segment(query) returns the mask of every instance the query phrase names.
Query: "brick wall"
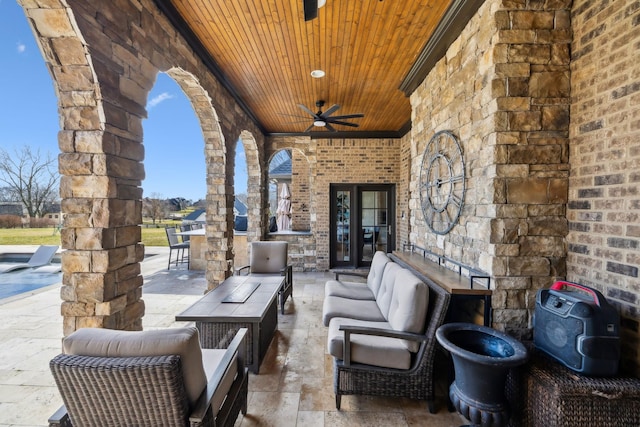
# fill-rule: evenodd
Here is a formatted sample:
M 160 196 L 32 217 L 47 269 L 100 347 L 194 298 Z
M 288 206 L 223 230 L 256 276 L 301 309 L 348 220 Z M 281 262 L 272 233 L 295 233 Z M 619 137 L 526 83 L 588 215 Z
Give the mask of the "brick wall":
M 317 163 L 315 185 L 315 203 L 314 208 L 317 218 L 317 228 L 315 232 L 318 270 L 327 270 L 329 266 L 329 238 L 330 184 L 337 183 L 396 184 L 400 181 L 400 139 L 321 139 L 316 141 L 317 147 Z
M 574 34 L 572 46 L 571 115 L 571 175 L 569 193 L 568 218 L 571 224 L 568 239 L 568 279 L 599 289 L 618 309 L 622 318 L 622 367 L 640 376 L 640 330 L 640 281 L 638 271 L 640 260 L 640 55 L 640 2 L 628 0 L 604 1 L 573 0 L 572 19 Z
M 310 216 L 311 206 L 311 198 L 310 175 L 311 170 L 309 162 L 302 151 L 298 149 L 292 149 L 292 180 L 291 184 L 292 230 L 297 231 L 309 231 L 311 226 Z
M 399 163 L 398 168 L 399 176 L 398 185 L 396 190 L 397 206 L 396 235 L 396 248 L 402 251 L 403 245 L 410 242 L 410 193 L 409 188 L 411 179 L 412 146 L 411 131 L 402 138 L 400 142 Z

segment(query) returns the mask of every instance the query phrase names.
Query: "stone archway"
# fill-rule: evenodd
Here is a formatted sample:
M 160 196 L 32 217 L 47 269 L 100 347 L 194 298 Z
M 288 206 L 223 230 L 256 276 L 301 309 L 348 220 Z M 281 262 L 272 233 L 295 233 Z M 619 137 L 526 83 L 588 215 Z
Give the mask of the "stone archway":
M 231 273 L 232 251 L 231 233 L 233 196 L 226 172 L 226 140 L 246 129 L 259 139 L 262 135 L 254 122 L 239 108 L 230 94 L 200 60 L 152 2 L 125 1 L 119 2 L 87 2 L 80 0 L 52 0 L 36 3 L 26 0 L 19 0 L 33 29 L 52 77 L 58 100 L 62 129 L 59 134 L 62 211 L 65 217 L 61 238 L 65 252 L 62 258 L 63 284 L 61 292 L 64 335 L 82 327 L 98 327 L 129 330 L 141 329 L 145 310 L 141 289 L 143 282 L 140 265 L 144 257 L 144 249 L 141 243 L 143 161 L 144 157 L 142 122 L 147 116 L 145 104 L 158 72 L 164 70 L 176 80 L 190 99 L 202 127 L 207 168 L 207 238 L 209 249 L 207 256 L 207 277 L 209 288 L 213 288 Z M 255 144 L 261 151 L 263 143 Z
M 182 69 L 174 67 L 165 72 L 176 81 L 190 101 L 201 126 L 204 139 L 204 153 L 206 166 L 207 182 L 206 236 L 207 242 L 207 261 L 206 276 L 209 290 L 215 288 L 229 275 L 231 270 L 228 261 L 232 246 L 228 238 L 229 225 L 227 215 L 226 187 L 218 184 L 226 182 L 226 152 L 225 139 L 219 124 L 218 116 L 211 103 L 211 99 L 194 75 Z M 226 191 L 220 191 L 222 187 Z
M 249 131 L 242 131 L 239 139 L 243 145 L 245 153 L 248 178 L 247 194 L 248 215 L 247 242 L 261 240 L 266 217 L 262 208 L 264 201 L 264 169 L 261 165 L 260 157 L 255 138 Z

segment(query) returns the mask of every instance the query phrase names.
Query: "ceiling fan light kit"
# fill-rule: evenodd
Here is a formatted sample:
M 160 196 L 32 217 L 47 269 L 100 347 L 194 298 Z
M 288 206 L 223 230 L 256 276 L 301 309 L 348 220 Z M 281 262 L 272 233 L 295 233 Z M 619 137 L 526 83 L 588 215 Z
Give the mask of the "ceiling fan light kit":
M 332 132 L 336 132 L 336 129 L 331 125 L 337 125 L 354 127 L 358 127 L 358 124 L 344 121 L 344 119 L 362 118 L 365 114 L 360 113 L 336 116 L 331 115 L 340 108 L 340 105 L 334 104 L 324 112 L 322 112 L 322 108 L 325 104 L 325 100 L 318 100 L 315 104 L 318 109 L 319 110 L 315 113 L 311 110 L 302 104 L 298 104 L 299 107 L 313 117 L 313 123 L 303 132 L 309 132 L 314 127 L 323 127 Z

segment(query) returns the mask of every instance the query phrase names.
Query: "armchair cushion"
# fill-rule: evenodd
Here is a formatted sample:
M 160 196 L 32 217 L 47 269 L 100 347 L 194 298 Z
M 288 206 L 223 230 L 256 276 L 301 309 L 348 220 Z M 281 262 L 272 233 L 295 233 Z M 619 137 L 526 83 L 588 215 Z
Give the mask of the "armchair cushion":
M 403 340 L 388 337 L 352 334 L 350 338 L 351 346 L 351 362 L 396 369 L 410 369 L 412 356 Z M 336 317 L 330 320 L 328 334 L 328 350 L 331 355 L 342 360 L 344 356 L 344 332 L 339 329 L 344 325 L 363 327 L 371 327 L 383 329 L 392 329 L 388 322 L 376 322 L 356 320 L 349 318 Z
M 192 408 L 205 387 L 207 382 L 199 340 L 198 332 L 195 327 L 143 331 L 121 331 L 98 328 L 82 328 L 63 339 L 63 352 L 67 354 L 100 357 L 124 357 L 147 356 L 180 355 L 181 363 L 190 408 Z
M 281 274 L 287 265 L 288 249 L 288 242 L 261 241 L 251 243 L 250 264 L 250 270 L 252 274 L 256 273 L 267 274 Z

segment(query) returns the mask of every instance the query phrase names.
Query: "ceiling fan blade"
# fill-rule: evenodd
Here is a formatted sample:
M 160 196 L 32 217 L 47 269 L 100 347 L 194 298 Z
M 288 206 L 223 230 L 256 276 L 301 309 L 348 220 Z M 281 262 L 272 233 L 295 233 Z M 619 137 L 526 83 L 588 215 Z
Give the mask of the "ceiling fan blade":
M 306 116 L 298 115 L 283 113 L 278 113 L 278 115 L 283 116 L 292 117 L 297 118 L 304 119 L 308 120 L 309 118 Z
M 335 104 L 328 108 L 322 115 L 323 117 L 327 117 L 331 115 L 333 112 L 337 111 L 340 107 L 340 105 L 336 104 Z
M 338 120 L 342 119 L 355 118 L 363 118 L 364 116 L 364 114 L 363 114 L 357 113 L 359 114 L 352 114 L 346 115 L 334 116 L 327 119 L 333 120 L 338 119 Z
M 316 0 L 303 0 L 304 14 L 304 21 L 308 21 L 312 20 L 316 18 L 318 14 L 318 1 Z
M 312 116 L 312 117 L 317 118 L 316 113 L 315 113 L 302 104 L 298 104 L 298 107 L 302 109 Z
M 310 125 L 307 129 L 304 130 L 305 133 L 310 131 L 314 126 L 314 124 Z
M 309 119 L 299 119 L 301 120 L 296 120 L 285 122 L 282 123 L 290 124 L 307 123 L 309 122 Z
M 329 123 L 326 123 L 325 126 L 328 130 L 332 132 L 336 132 L 336 129 L 332 127 Z
M 340 125 L 354 127 L 359 127 L 359 125 L 355 123 L 346 122 L 342 121 L 331 120 L 331 122 L 329 123 Z M 328 127 L 328 122 L 327 125 Z

